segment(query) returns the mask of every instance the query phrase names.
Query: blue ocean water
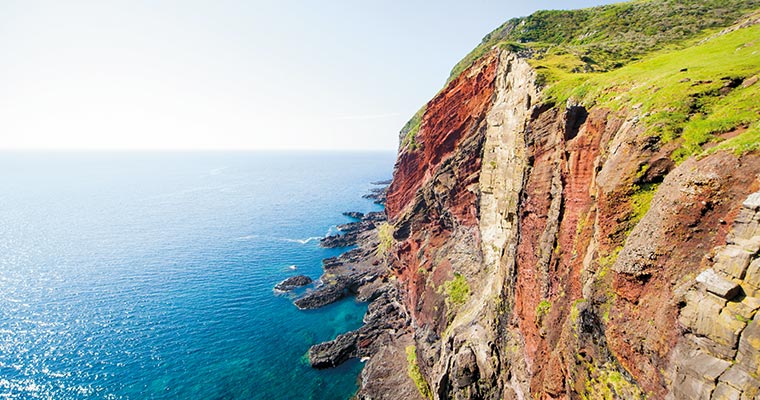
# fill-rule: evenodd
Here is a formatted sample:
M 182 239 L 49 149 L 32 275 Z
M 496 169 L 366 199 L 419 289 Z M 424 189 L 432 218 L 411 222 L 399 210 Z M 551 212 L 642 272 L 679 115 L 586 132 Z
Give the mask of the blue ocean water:
M 287 296 L 275 295 L 272 286 L 298 272 L 316 278 L 321 274 L 321 260 L 341 252 L 319 248 L 317 239 L 348 220 L 341 211 L 369 211 L 381 208 L 360 197 L 372 187 L 370 182 L 389 178 L 394 157 L 391 153 L 306 153 L 288 152 L 146 153 L 0 152 L 0 398 L 217 399 L 346 399 L 354 392 L 361 365 L 357 360 L 334 370 L 315 371 L 304 360 L 309 346 L 359 326 L 366 306 L 349 299 L 316 311 L 298 311 Z

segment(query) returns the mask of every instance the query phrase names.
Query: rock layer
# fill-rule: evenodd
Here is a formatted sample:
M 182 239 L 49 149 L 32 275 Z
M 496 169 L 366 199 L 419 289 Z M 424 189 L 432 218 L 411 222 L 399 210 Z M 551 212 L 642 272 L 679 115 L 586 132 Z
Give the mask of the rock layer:
M 335 365 L 348 357 L 368 357 L 358 399 L 430 397 L 437 399 L 757 398 L 760 387 L 760 327 L 757 314 L 760 303 L 760 176 L 759 152 L 716 151 L 681 160 L 673 156 L 680 143 L 663 141 L 647 133 L 638 106 L 611 108 L 569 102 L 558 104 L 540 86 L 539 74 L 522 54 L 496 46 L 455 78 L 425 106 L 417 132 L 410 130 L 401 145 L 393 179 L 387 191 L 387 210 L 392 238 L 376 236 L 371 245 L 354 254 L 354 264 L 376 267 L 358 269 L 374 276 L 386 272 L 370 310 L 388 303 L 381 322 L 368 316 L 365 327 L 313 348 L 312 362 L 317 366 Z M 326 272 L 345 264 L 339 260 L 326 260 Z

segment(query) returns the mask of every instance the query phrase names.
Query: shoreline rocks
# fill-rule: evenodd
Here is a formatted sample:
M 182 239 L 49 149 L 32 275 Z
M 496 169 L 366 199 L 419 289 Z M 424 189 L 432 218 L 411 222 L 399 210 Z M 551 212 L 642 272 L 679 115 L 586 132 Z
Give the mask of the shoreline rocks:
M 313 368 L 322 369 L 336 367 L 351 358 L 363 358 L 372 356 L 378 352 L 398 334 L 405 333 L 410 321 L 403 312 L 403 306 L 398 302 L 395 290 L 390 284 L 385 284 L 379 291 L 379 295 L 369 305 L 363 321 L 364 323 L 359 329 L 339 335 L 333 340 L 312 346 L 309 350 L 309 361 Z
M 275 285 L 274 289 L 282 292 L 289 291 L 296 289 L 296 288 L 305 286 L 313 282 L 310 277 L 303 275 L 297 275 L 286 279 Z
M 359 221 L 352 222 L 340 225 L 336 228 L 343 233 L 340 234 L 328 236 L 320 240 L 320 245 L 325 248 L 340 248 L 358 245 L 360 241 L 364 240 L 363 236 L 376 228 L 377 223 L 386 221 L 387 219 L 384 212 L 370 212 L 366 214 L 355 212 L 346 212 L 342 214 L 353 218 L 360 215 Z
M 317 369 L 334 368 L 353 358 L 360 358 L 368 362 L 364 373 L 374 376 L 382 372 L 384 364 L 406 365 L 405 355 L 388 351 L 396 341 L 411 342 L 410 318 L 406 315 L 394 282 L 389 277 L 389 271 L 385 257 L 377 251 L 379 245 L 378 226 L 388 220 L 385 211 L 364 213 L 344 211 L 343 215 L 356 220 L 337 226 L 341 234 L 324 237 L 319 244 L 327 248 L 355 247 L 338 256 L 322 259 L 323 273 L 315 286 L 293 301 L 294 305 L 302 310 L 316 309 L 354 295 L 356 300 L 369 303 L 360 328 L 339 335 L 332 340 L 312 345 L 308 352 L 310 366 Z M 374 189 L 367 197 L 379 204 L 384 204 L 387 187 Z M 404 387 L 412 393 L 416 390 L 405 381 Z M 390 182 L 375 182 L 376 185 L 386 185 Z

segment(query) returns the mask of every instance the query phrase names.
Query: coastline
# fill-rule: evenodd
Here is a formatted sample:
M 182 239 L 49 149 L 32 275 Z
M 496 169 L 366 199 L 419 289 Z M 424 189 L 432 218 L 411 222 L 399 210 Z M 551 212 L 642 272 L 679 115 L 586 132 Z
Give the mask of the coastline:
M 411 319 L 405 312 L 387 261 L 387 255 L 383 252 L 379 233 L 380 227 L 388 220 L 384 211 L 364 213 L 347 211 L 342 214 L 355 220 L 338 226 L 339 234 L 327 236 L 320 240 L 320 247 L 346 249 L 340 256 L 322 259 L 323 274 L 313 282 L 314 286 L 293 299 L 293 304 L 300 310 L 318 309 L 351 296 L 360 302 L 369 303 L 360 328 L 337 335 L 334 339 L 312 345 L 307 352 L 310 367 L 317 369 L 335 368 L 352 359 L 357 359 L 365 364 L 359 377 L 359 387 L 353 398 L 387 398 L 401 398 L 416 399 L 420 394 L 405 375 L 396 373 L 407 369 L 407 362 L 403 346 L 412 345 Z M 377 187 L 361 197 L 373 200 L 375 204 L 385 206 L 385 196 L 390 180 L 371 182 Z M 295 280 L 301 280 L 300 275 L 294 275 L 276 285 L 282 287 Z M 302 284 L 284 291 L 311 284 L 304 279 Z

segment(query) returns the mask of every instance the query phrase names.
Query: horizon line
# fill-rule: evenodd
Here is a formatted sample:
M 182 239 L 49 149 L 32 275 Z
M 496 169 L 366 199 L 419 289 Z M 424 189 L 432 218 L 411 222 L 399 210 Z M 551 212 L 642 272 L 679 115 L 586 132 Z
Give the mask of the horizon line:
M 399 149 L 381 148 L 282 148 L 43 148 L 45 147 L 4 148 L 0 147 L 0 152 L 83 152 L 188 152 L 397 152 Z

